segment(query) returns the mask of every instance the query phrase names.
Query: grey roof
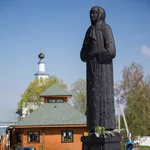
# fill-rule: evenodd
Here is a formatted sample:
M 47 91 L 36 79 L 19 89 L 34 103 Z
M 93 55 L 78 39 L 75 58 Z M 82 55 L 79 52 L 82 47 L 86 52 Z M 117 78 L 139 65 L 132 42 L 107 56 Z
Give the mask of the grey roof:
M 55 84 L 51 86 L 40 95 L 41 96 L 71 96 L 71 94 L 67 91 L 65 91 L 67 90 L 57 84 Z
M 78 110 L 70 105 L 71 104 L 65 103 L 44 103 L 38 108 L 25 118 L 23 119 L 19 122 L 17 122 L 15 126 L 46 126 L 63 125 L 85 125 L 86 123 L 86 118 L 84 114 L 83 114 Z

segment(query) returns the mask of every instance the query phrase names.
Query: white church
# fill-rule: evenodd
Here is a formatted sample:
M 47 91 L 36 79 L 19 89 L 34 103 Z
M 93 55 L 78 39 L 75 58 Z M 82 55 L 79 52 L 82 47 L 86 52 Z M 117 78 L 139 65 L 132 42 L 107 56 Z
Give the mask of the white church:
M 33 74 L 35 75 L 35 79 L 42 79 L 40 78 L 45 79 L 49 79 L 50 77 L 50 75 L 49 74 L 45 72 L 45 62 L 43 60 L 45 56 L 44 55 L 41 51 L 39 55 L 38 54 L 39 62 L 37 63 L 38 65 L 38 69 L 37 73 Z M 38 107 L 32 102 L 29 102 L 27 106 L 25 106 L 22 108 L 21 117 L 23 118 L 27 116 L 29 114 L 30 114 L 29 110 L 34 110 Z

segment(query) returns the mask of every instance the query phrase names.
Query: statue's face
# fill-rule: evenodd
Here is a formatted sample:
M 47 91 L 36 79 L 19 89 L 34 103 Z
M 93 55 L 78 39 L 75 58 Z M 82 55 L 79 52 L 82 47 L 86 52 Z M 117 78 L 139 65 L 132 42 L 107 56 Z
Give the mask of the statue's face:
M 90 17 L 92 24 L 95 24 L 97 22 L 98 18 L 98 11 L 95 7 L 94 9 L 92 9 L 90 13 Z

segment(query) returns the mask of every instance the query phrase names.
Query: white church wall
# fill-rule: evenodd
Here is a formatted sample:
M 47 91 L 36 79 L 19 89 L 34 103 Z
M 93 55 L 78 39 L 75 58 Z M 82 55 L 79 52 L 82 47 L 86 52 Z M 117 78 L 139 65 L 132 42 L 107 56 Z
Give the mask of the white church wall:
M 34 110 L 38 108 L 39 107 L 32 102 L 29 102 L 26 107 L 25 105 L 22 109 L 22 118 L 23 118 L 30 114 L 30 110 L 33 109 Z M 40 103 L 43 104 L 43 102 Z

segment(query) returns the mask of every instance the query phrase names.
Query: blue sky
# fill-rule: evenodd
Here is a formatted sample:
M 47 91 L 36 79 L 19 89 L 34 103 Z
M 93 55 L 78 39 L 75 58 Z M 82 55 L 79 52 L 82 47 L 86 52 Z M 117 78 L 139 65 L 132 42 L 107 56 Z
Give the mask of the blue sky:
M 90 26 L 89 11 L 92 6 L 97 5 L 102 6 L 106 11 L 106 21 L 112 28 L 115 39 L 117 54 L 116 58 L 114 60 L 114 76 L 115 82 L 121 80 L 121 74 L 123 67 L 133 62 L 140 63 L 143 67 L 146 74 L 150 74 L 150 70 L 149 66 L 150 62 L 150 0 L 73 0 L 54 0 L 56 1 L 48 0 L 0 0 L 0 64 L 0 113 L 2 113 L 4 109 L 9 110 L 17 108 L 17 104 L 20 99 L 20 95 L 24 92 L 30 82 L 34 80 L 34 73 L 36 73 L 38 68 L 37 64 L 38 60 L 37 54 L 38 56 L 41 46 L 45 55 L 46 71 L 51 75 L 56 75 L 61 79 L 69 86 L 75 81 L 80 78 L 85 78 L 85 64 L 81 62 L 79 54 L 86 30 Z

